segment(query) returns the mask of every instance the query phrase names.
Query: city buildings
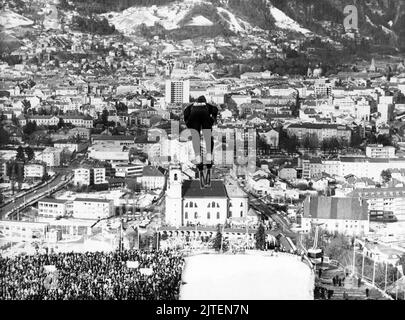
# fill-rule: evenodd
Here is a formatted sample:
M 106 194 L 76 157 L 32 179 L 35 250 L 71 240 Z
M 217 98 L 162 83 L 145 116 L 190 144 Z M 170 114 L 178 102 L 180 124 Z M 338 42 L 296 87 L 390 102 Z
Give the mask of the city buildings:
M 168 104 L 172 103 L 176 104 L 187 103 L 189 102 L 190 94 L 190 81 L 188 80 L 166 80 L 165 87 L 165 100 Z
M 103 167 L 80 167 L 82 168 L 77 168 L 73 170 L 74 174 L 74 178 L 73 183 L 76 185 L 82 185 L 86 186 L 93 185 L 97 185 L 106 183 L 106 169 Z
M 301 222 L 301 227 L 305 232 L 309 232 L 311 229 L 313 224 L 318 225 L 322 228 L 332 233 L 336 232 L 348 235 L 360 236 L 369 232 L 369 227 L 368 208 L 367 201 L 356 197 L 347 197 L 343 198 L 319 196 L 315 197 L 309 196 L 305 199 L 303 206 L 303 214 Z
M 292 124 L 287 127 L 287 132 L 289 136 L 295 135 L 301 141 L 305 136 L 314 134 L 317 138 L 319 142 L 322 142 L 323 140 L 333 138 L 342 139 L 350 144 L 352 132 L 349 127 L 342 125 L 331 124 L 315 123 L 303 123 L 301 124 Z
M 366 200 L 368 204 L 368 208 L 369 212 L 374 211 L 391 212 L 399 221 L 405 221 L 405 187 L 397 187 L 392 188 L 382 188 L 360 189 L 356 189 L 348 195 L 354 197 L 359 197 Z
M 50 218 L 55 218 L 65 216 L 67 212 L 66 205 L 67 201 L 65 200 L 59 200 L 51 198 L 44 198 L 38 201 L 38 215 L 39 217 Z
M 387 159 L 396 157 L 395 156 L 395 147 L 391 146 L 385 146 L 376 144 L 374 145 L 368 145 L 366 148 L 366 156 L 372 158 L 383 158 Z
M 133 177 L 133 178 L 137 177 L 141 177 L 144 169 L 145 164 L 139 161 L 134 162 L 136 163 L 126 164 L 118 164 L 114 166 L 115 170 L 115 176 L 118 177 Z
M 161 189 L 164 187 L 165 181 L 165 175 L 156 168 L 151 166 L 144 166 L 142 172 L 142 176 L 137 179 L 140 182 L 143 189 L 148 190 Z
M 72 209 L 73 213 L 73 217 L 77 219 L 92 219 L 97 220 L 97 219 L 110 217 L 113 213 L 114 204 L 112 200 L 107 200 L 91 198 L 77 198 L 73 200 Z
M 24 177 L 27 179 L 42 179 L 45 174 L 46 170 L 46 169 L 43 163 L 32 163 L 28 164 L 25 164 L 24 167 Z
M 40 152 L 38 156 L 34 156 L 36 160 L 43 161 L 49 167 L 56 167 L 60 166 L 61 162 L 61 154 L 62 150 L 52 147 L 47 147 L 41 152 Z

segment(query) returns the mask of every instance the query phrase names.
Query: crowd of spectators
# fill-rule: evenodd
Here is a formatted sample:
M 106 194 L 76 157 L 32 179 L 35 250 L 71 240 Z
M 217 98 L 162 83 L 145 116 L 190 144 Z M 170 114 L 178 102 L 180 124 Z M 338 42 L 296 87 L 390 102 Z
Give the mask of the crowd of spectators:
M 61 253 L 53 254 L 21 255 L 13 258 L 0 257 L 0 300 L 146 300 L 177 299 L 179 292 L 182 271 L 184 266 L 184 258 L 180 252 L 172 250 L 157 250 L 148 252 L 136 250 L 124 250 L 112 252 Z M 135 268 L 128 268 L 127 261 L 136 261 L 140 265 Z M 149 268 L 150 274 L 143 272 L 144 268 Z

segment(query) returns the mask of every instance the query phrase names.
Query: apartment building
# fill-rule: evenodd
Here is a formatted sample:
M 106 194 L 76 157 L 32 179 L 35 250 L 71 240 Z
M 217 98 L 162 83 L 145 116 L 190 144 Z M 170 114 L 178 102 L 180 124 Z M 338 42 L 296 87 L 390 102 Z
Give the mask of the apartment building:
M 188 80 L 166 80 L 165 93 L 165 99 L 166 103 L 174 103 L 176 104 L 187 103 L 189 102 L 190 94 L 190 81 Z
M 61 156 L 61 154 L 62 150 L 52 147 L 48 147 L 42 151 L 36 158 L 38 160 L 45 162 L 48 167 L 55 167 L 60 166 Z
M 24 165 L 24 177 L 27 179 L 42 179 L 45 173 L 45 168 L 44 164 L 40 163 L 32 163 Z
M 38 201 L 38 217 L 51 218 L 61 217 L 67 214 L 67 209 L 66 211 L 67 206 L 67 201 L 65 200 L 59 200 L 51 198 L 44 198 Z
M 103 167 L 84 167 L 80 168 L 73 169 L 74 173 L 74 179 L 73 181 L 75 185 L 95 185 L 102 184 L 106 183 L 106 169 Z
M 348 195 L 355 197 L 359 197 L 366 200 L 368 204 L 368 211 L 375 211 L 392 212 L 397 217 L 398 221 L 405 221 L 405 187 L 400 187 L 396 188 L 383 188 L 361 189 L 357 189 Z
M 73 207 L 72 205 L 73 213 L 73 217 L 79 219 L 94 219 L 96 220 L 102 218 L 106 218 L 112 215 L 114 206 L 113 200 L 109 200 L 90 198 L 76 198 L 73 202 Z
M 325 172 L 330 175 L 336 175 L 342 177 L 349 175 L 353 175 L 360 178 L 363 177 L 367 177 L 376 181 L 380 181 L 381 177 L 381 172 L 388 169 L 393 170 L 398 170 L 405 169 L 405 159 L 401 158 L 379 158 L 357 157 L 340 157 L 340 159 L 334 160 L 322 160 L 318 158 L 314 158 L 309 160 L 303 160 L 302 165 L 303 172 L 302 173 L 303 178 L 314 178 Z
M 373 145 L 368 145 L 366 148 L 366 156 L 372 158 L 394 158 L 395 156 L 395 147 L 391 146 L 386 146 L 375 144 Z
M 350 143 L 352 131 L 349 127 L 342 125 L 331 124 L 315 123 L 303 123 L 301 124 L 292 124 L 287 127 L 287 132 L 289 136 L 295 135 L 299 140 L 303 139 L 306 135 L 310 135 L 314 134 L 317 136 L 319 143 L 325 139 L 332 138 L 342 139 Z

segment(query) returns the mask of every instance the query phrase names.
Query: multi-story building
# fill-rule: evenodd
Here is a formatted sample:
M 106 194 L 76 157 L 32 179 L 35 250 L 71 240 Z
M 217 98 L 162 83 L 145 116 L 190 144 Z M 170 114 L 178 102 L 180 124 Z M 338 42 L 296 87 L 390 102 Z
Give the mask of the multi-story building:
M 118 135 L 113 136 L 105 135 L 92 135 L 91 138 L 93 145 L 107 145 L 109 144 L 113 146 L 122 146 L 131 147 L 135 146 L 135 137 L 133 136 L 122 135 L 124 136 Z
M 75 185 L 95 185 L 102 184 L 106 183 L 106 169 L 103 167 L 84 167 L 80 168 L 73 169 L 74 173 L 74 180 L 73 180 Z
M 80 152 L 86 149 L 87 145 L 88 144 L 82 143 L 76 143 L 64 141 L 59 141 L 54 143 L 54 147 L 58 149 L 67 149 L 71 152 Z
M 323 79 L 317 79 L 314 84 L 314 92 L 316 96 L 331 96 L 332 94 L 332 84 L 329 79 L 325 78 L 321 78 Z
M 354 236 L 363 235 L 369 232 L 369 222 L 367 201 L 357 197 L 348 197 L 342 198 L 321 196 L 317 197 L 308 196 L 304 202 L 304 208 L 301 223 L 301 228 L 306 232 L 310 232 L 312 225 L 315 224 L 320 225 L 320 228 L 324 229 L 332 233 L 336 232 Z
M 248 195 L 236 185 L 226 185 L 225 188 L 229 199 L 228 218 L 235 219 L 241 219 L 245 218 L 249 209 L 248 202 Z
M 93 118 L 88 115 L 82 115 L 72 116 L 74 115 L 66 116 L 56 116 L 48 115 L 44 116 L 36 115 L 28 116 L 26 120 L 22 118 L 19 120 L 21 124 L 28 122 L 33 122 L 35 121 L 38 126 L 57 126 L 62 118 L 65 123 L 69 123 L 77 127 L 89 128 L 93 128 Z
M 1 159 L 0 160 L 0 179 L 4 179 L 6 177 L 7 173 L 7 162 Z
M 48 228 L 48 223 L 19 221 L 0 220 L 0 238 L 7 241 L 14 241 L 18 242 L 23 241 L 31 242 L 34 241 L 39 241 L 45 239 L 47 234 Z
M 90 138 L 90 130 L 89 128 L 77 127 L 75 128 L 71 128 L 73 129 L 69 130 L 69 136 L 76 137 L 78 137 L 84 140 L 89 140 Z
M 48 167 L 55 167 L 60 166 L 61 154 L 62 151 L 60 149 L 52 147 L 48 147 L 42 151 L 36 159 L 45 162 Z
M 303 139 L 306 135 L 310 135 L 314 134 L 317 136 L 319 143 L 326 139 L 333 138 L 342 139 L 350 143 L 351 137 L 352 132 L 350 128 L 346 126 L 333 124 L 311 123 L 304 123 L 300 124 L 292 124 L 287 127 L 287 132 L 289 136 L 295 135 L 299 140 Z
M 116 163 L 127 163 L 129 160 L 129 151 L 126 147 L 122 146 L 113 146 L 109 144 L 97 144 L 92 146 L 87 150 L 89 151 L 88 156 L 91 159 Z
M 357 157 L 341 157 L 337 160 L 323 160 L 316 158 L 308 160 L 303 160 L 302 165 L 303 172 L 302 173 L 303 178 L 313 178 L 319 176 L 319 174 L 326 173 L 333 176 L 334 175 L 342 177 L 349 175 L 353 175 L 357 177 L 367 177 L 376 181 L 381 180 L 381 172 L 384 170 L 397 170 L 405 169 L 405 159 L 401 158 L 379 158 Z
M 109 200 L 89 198 L 76 198 L 73 202 L 73 217 L 80 219 L 94 219 L 96 220 L 102 218 L 106 218 L 112 215 L 114 206 L 113 200 Z
M 42 179 L 45 173 L 45 167 L 43 163 L 31 163 L 29 164 L 25 164 L 24 167 L 24 177 L 30 179 L 30 178 L 35 179 Z
M 145 166 L 144 168 L 143 166 L 142 176 L 137 179 L 141 184 L 143 189 L 150 190 L 158 189 L 163 188 L 165 181 L 165 177 L 157 168 L 150 166 Z
M 60 120 L 59 121 L 59 117 L 55 116 L 46 116 L 34 115 L 32 116 L 28 116 L 26 120 L 24 119 L 20 119 L 20 122 L 34 122 L 38 125 L 36 126 L 57 126 Z
M 73 170 L 74 174 L 74 176 L 73 183 L 76 185 L 82 185 L 87 186 L 85 185 L 90 185 L 90 175 L 91 169 L 89 168 L 77 168 Z
M 87 115 L 80 115 L 72 116 L 74 115 L 70 115 L 66 116 L 61 116 L 65 123 L 69 123 L 74 126 L 76 127 L 89 128 L 93 128 L 93 119 L 91 116 Z
M 187 103 L 189 102 L 190 92 L 190 81 L 188 80 L 166 80 L 165 95 L 165 99 L 166 103 L 177 103 L 175 104 Z
M 372 158 L 394 158 L 395 156 L 395 147 L 391 146 L 386 146 L 374 144 L 375 145 L 368 145 L 366 148 L 366 156 Z
M 93 167 L 91 171 L 91 183 L 97 185 L 106 183 L 106 169 L 103 167 Z
M 38 216 L 48 218 L 52 218 L 61 217 L 65 215 L 66 215 L 66 209 L 67 201 L 65 200 L 60 200 L 49 198 L 44 198 L 38 201 Z
M 405 221 L 405 187 L 399 187 L 397 188 L 383 188 L 361 189 L 356 189 L 348 195 L 355 197 L 359 197 L 368 201 L 368 211 L 376 211 L 391 212 L 397 217 L 398 221 Z
M 143 172 L 144 164 L 140 161 L 135 163 L 129 164 L 118 164 L 114 166 L 115 168 L 115 176 L 118 177 L 141 177 Z

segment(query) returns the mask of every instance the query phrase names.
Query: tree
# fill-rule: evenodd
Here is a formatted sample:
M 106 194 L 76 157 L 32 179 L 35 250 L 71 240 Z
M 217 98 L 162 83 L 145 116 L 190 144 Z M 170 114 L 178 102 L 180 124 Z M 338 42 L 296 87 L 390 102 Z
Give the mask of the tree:
M 223 246 L 222 239 L 223 236 L 221 231 L 221 227 L 219 224 L 217 227 L 217 233 L 214 240 L 213 247 L 216 251 L 220 251 L 221 250 L 221 246 Z
M 381 177 L 384 183 L 389 183 L 387 182 L 391 181 L 392 175 L 390 170 L 388 168 L 387 170 L 383 170 L 381 173 Z
M 107 109 L 104 109 L 102 113 L 101 118 L 102 123 L 106 126 L 108 125 L 108 119 L 109 113 Z
M 28 147 L 25 148 L 25 153 L 27 157 L 28 162 L 29 161 L 33 160 L 35 155 L 33 150 L 32 148 L 28 146 Z
M 266 236 L 265 229 L 262 223 L 260 225 L 255 235 L 256 243 L 256 249 L 261 250 L 265 250 L 266 246 Z
M 299 141 L 297 137 L 297 136 L 294 135 L 288 136 L 287 132 L 283 130 L 280 130 L 279 133 L 279 146 L 280 148 L 285 150 L 289 153 L 291 154 L 297 151 L 297 147 L 299 145 Z
M 46 182 L 47 181 L 51 178 L 49 174 L 46 172 L 45 172 L 44 176 L 42 178 L 42 182 Z
M 381 134 L 377 136 L 376 141 L 377 144 L 382 144 L 384 146 L 391 146 L 393 145 L 392 140 L 390 135 L 386 134 Z
M 37 129 L 37 125 L 35 121 L 31 122 L 28 122 L 23 128 L 23 130 L 24 134 L 29 135 L 33 134 Z
M 0 145 L 5 145 L 9 143 L 10 141 L 10 137 L 8 132 L 2 127 L 0 127 Z
M 363 140 L 359 133 L 358 132 L 354 132 L 352 135 L 351 140 L 351 147 L 356 148 L 358 148 L 361 144 L 363 141 Z
M 318 138 L 316 134 L 308 134 L 304 136 L 302 142 L 302 147 L 310 150 L 314 150 L 319 146 L 319 142 Z
M 341 234 L 337 234 L 326 244 L 325 251 L 325 255 L 329 257 L 331 259 L 343 262 L 347 256 L 351 254 L 351 248 L 349 239 L 345 236 Z
M 65 125 L 64 119 L 62 118 L 60 118 L 57 126 L 58 126 L 59 129 L 64 127 Z
M 25 156 L 24 150 L 22 146 L 19 146 L 17 150 L 16 160 L 19 161 L 25 162 L 26 159 Z

